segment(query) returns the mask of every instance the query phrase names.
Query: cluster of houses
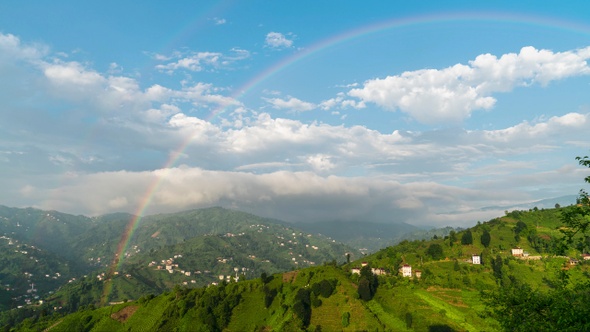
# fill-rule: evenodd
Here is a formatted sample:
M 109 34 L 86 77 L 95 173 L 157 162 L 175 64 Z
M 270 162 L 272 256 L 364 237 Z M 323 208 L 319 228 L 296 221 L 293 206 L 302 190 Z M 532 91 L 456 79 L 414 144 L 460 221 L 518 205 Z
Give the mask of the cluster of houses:
M 157 271 L 158 270 L 165 270 L 169 272 L 170 273 L 174 273 L 175 269 L 179 267 L 178 263 L 174 263 L 174 260 L 178 258 L 182 258 L 182 255 L 178 254 L 170 258 L 161 260 L 161 264 L 159 266 L 156 261 L 151 261 L 148 265 L 148 267 L 150 267 L 156 266 Z M 187 275 L 185 276 L 190 276 L 192 272 L 181 270 L 179 270 L 181 273 Z
M 168 271 L 171 274 L 175 272 L 178 272 L 188 277 L 190 277 L 194 272 L 179 269 L 179 264 L 175 263 L 175 259 L 182 258 L 182 254 L 177 254 L 170 258 L 161 260 L 161 264 L 159 264 L 155 261 L 151 261 L 148 265 L 148 267 L 154 267 L 158 270 Z M 239 280 L 238 272 L 246 273 L 250 269 L 245 267 L 238 268 L 237 266 L 233 268 L 235 275 L 219 275 L 218 278 L 221 281 L 227 281 L 227 282 Z M 209 274 L 212 272 L 209 270 L 205 270 L 203 271 L 198 270 L 194 271 L 195 275 Z M 217 261 L 221 263 L 227 263 L 233 259 L 231 258 L 226 258 L 218 257 Z M 196 280 L 192 279 L 191 280 L 182 282 L 183 285 L 196 284 Z M 211 285 L 217 285 L 217 282 L 212 282 Z

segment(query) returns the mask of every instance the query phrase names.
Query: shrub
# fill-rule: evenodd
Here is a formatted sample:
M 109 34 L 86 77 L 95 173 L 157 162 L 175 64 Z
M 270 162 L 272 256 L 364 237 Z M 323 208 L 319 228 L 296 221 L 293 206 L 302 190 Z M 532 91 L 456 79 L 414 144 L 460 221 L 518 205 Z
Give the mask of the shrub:
M 342 315 L 342 326 L 344 327 L 348 327 L 350 323 L 350 313 L 348 312 L 344 312 Z

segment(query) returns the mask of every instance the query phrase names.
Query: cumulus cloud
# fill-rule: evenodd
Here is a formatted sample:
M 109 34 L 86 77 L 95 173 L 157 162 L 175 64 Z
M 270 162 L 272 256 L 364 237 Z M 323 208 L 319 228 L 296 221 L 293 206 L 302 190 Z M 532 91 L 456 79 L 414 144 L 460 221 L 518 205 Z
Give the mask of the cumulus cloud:
M 347 99 L 345 93 L 338 93 L 336 97 L 325 100 L 320 103 L 319 107 L 324 110 L 338 109 L 353 108 L 358 109 L 362 109 L 366 107 L 365 101 L 359 101 L 348 98 Z
M 267 102 L 272 105 L 273 108 L 278 109 L 284 109 L 295 112 L 301 112 L 313 110 L 317 107 L 315 104 L 303 101 L 299 99 L 292 97 L 288 97 L 287 99 L 275 98 L 262 98 Z
M 586 62 L 590 55 L 590 48 L 561 52 L 553 52 L 549 50 L 539 50 L 532 47 L 523 47 L 518 54 L 514 53 L 504 54 L 499 58 L 490 54 L 479 55 L 467 65 L 459 64 L 443 69 L 427 69 L 405 72 L 399 75 L 367 80 L 362 87 L 350 90 L 347 95 L 358 98 L 364 102 L 370 102 L 390 110 L 399 110 L 408 114 L 420 122 L 430 124 L 445 122 L 458 122 L 470 116 L 474 110 L 488 110 L 496 104 L 494 93 L 510 91 L 518 86 L 527 86 L 535 84 L 546 85 L 552 81 L 572 76 L 590 74 L 590 69 Z
M 288 39 L 284 34 L 277 32 L 269 32 L 266 36 L 265 40 L 265 44 L 269 47 L 277 49 L 288 48 L 292 47 L 293 44 L 293 40 Z

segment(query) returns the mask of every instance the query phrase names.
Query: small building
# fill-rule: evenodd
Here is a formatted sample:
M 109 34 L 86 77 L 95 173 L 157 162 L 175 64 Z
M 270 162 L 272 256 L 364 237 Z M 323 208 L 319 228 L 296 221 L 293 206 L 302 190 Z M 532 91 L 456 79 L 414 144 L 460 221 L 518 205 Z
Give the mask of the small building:
M 481 263 L 481 257 L 478 255 L 472 255 L 472 264 L 476 265 L 480 265 Z
M 388 273 L 382 268 L 372 268 L 371 270 L 374 275 L 385 275 Z
M 412 269 L 410 265 L 406 264 L 404 264 L 400 269 L 400 273 L 401 273 L 403 277 L 411 277 L 412 275 Z
M 522 257 L 523 255 L 523 249 L 519 247 L 518 247 L 511 249 L 512 256 L 518 257 Z
M 590 254 L 582 254 L 583 261 L 584 260 L 590 260 Z
M 351 271 L 352 274 L 360 274 L 360 268 L 352 268 Z
M 422 272 L 419 270 L 415 270 L 415 276 L 418 280 L 419 278 L 420 280 Z
M 368 263 L 366 262 L 362 262 L 361 265 L 363 267 L 368 265 Z

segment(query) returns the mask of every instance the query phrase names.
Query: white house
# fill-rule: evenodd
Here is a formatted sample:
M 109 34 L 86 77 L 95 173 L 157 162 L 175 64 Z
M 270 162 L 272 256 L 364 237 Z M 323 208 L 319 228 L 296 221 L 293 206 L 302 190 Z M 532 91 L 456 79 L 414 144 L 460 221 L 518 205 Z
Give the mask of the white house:
M 523 249 L 519 247 L 518 247 L 511 249 L 512 256 L 516 256 L 519 257 L 523 256 Z
M 412 269 L 410 265 L 406 264 L 404 264 L 400 269 L 400 271 L 403 277 L 411 277 L 412 275 Z
M 478 255 L 472 255 L 472 264 L 476 265 L 480 265 L 481 263 L 481 257 Z
M 372 268 L 371 270 L 374 275 L 385 275 L 388 273 L 382 268 Z

